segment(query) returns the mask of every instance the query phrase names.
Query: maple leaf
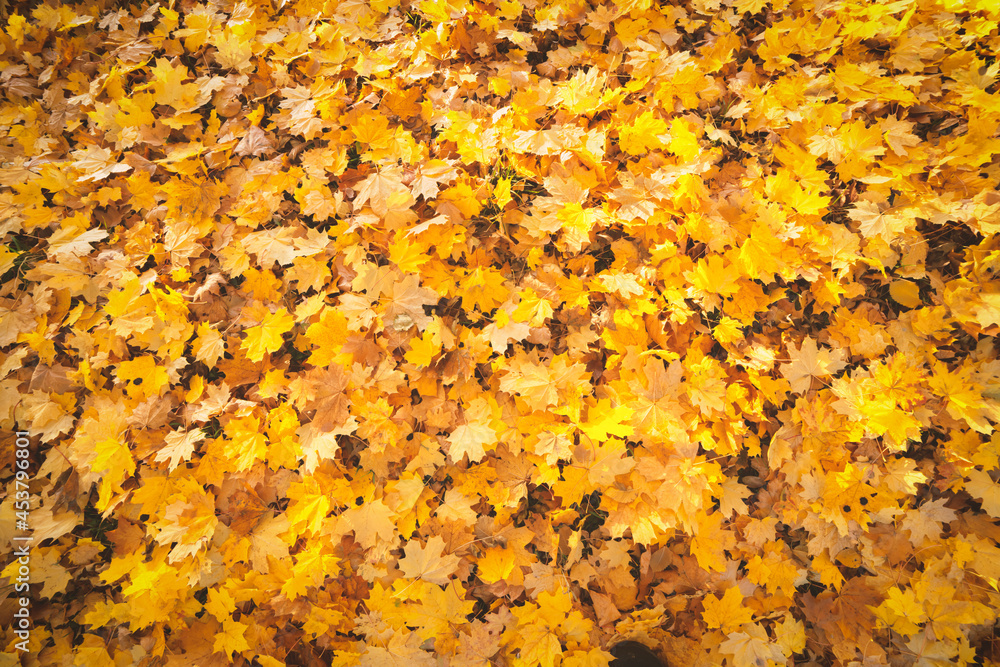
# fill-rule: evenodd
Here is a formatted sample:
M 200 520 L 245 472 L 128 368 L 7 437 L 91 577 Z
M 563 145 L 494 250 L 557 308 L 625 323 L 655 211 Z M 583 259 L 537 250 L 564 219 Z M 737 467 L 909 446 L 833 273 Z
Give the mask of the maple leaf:
M 408 274 L 392 282 L 385 289 L 385 293 L 381 299 L 386 306 L 384 320 L 394 328 L 401 331 L 414 325 L 421 331 L 434 319 L 423 311 L 423 306 L 437 304 L 439 297 L 434 291 L 420 285 L 418 276 Z
M 356 418 L 352 415 L 344 425 L 327 432 L 320 432 L 314 423 L 302 425 L 296 431 L 304 457 L 304 471 L 311 474 L 324 460 L 332 460 L 340 448 L 337 436 L 351 434 L 358 426 Z
M 484 328 L 483 332 L 487 337 L 493 350 L 498 353 L 505 352 L 511 339 L 516 342 L 526 339 L 530 332 L 530 327 L 526 324 L 511 320 L 508 312 L 501 308 L 497 313 L 496 319 Z
M 73 647 L 74 662 L 80 662 L 84 664 L 101 665 L 110 665 L 115 664 L 104 643 L 99 636 L 91 633 L 84 633 L 80 645 Z
M 405 556 L 398 564 L 405 577 L 413 579 L 418 578 L 432 584 L 447 585 L 451 576 L 457 569 L 460 560 L 458 556 L 443 553 L 445 547 L 443 539 L 438 534 L 429 538 L 424 546 L 410 540 L 404 548 Z
M 154 460 L 158 462 L 167 462 L 169 469 L 176 468 L 179 463 L 189 459 L 193 453 L 197 444 L 205 439 L 205 432 L 201 429 L 194 429 L 186 432 L 172 431 L 164 437 L 164 446 L 156 452 Z
M 882 210 L 877 204 L 860 200 L 848 214 L 851 219 L 857 221 L 862 235 L 870 239 L 878 238 L 888 243 L 896 240 L 907 228 L 912 223 L 912 219 L 900 214 Z
M 690 281 L 695 290 L 706 299 L 706 303 L 711 306 L 717 304 L 719 295 L 728 295 L 736 293 L 739 289 L 737 283 L 739 277 L 738 268 L 733 264 L 726 264 L 723 258 L 717 255 L 713 255 L 704 260 L 699 260 L 696 269 L 684 274 L 686 279 Z
M 275 312 L 267 315 L 260 325 L 246 329 L 247 336 L 244 340 L 242 346 L 247 352 L 247 358 L 255 362 L 261 361 L 265 355 L 279 350 L 284 344 L 283 335 L 291 330 L 295 322 L 291 314 L 284 308 L 280 308 Z
M 464 589 L 453 580 L 444 588 L 428 584 L 424 584 L 414 592 L 419 594 L 420 605 L 410 605 L 407 615 L 408 623 L 411 619 L 419 635 L 424 639 L 452 634 L 454 626 L 463 625 L 468 614 L 472 613 L 474 602 L 465 598 Z
M 288 497 L 293 500 L 285 514 L 290 524 L 291 530 L 301 533 L 307 531 L 318 532 L 322 522 L 329 512 L 331 505 L 329 497 L 321 491 L 318 483 L 313 476 L 308 476 L 305 481 L 293 484 L 288 491 Z
M 285 513 L 268 518 L 263 518 L 248 536 L 250 544 L 248 552 L 250 562 L 254 569 L 266 575 L 270 570 L 269 558 L 273 558 L 279 562 L 288 557 L 289 545 L 279 537 L 290 529 L 290 522 Z
M 912 133 L 915 125 L 907 120 L 899 120 L 892 116 L 888 116 L 880 121 L 880 128 L 882 131 L 885 142 L 896 155 L 905 156 L 908 154 L 908 148 L 920 145 L 920 138 Z
M 809 390 L 812 378 L 822 378 L 839 372 L 846 364 L 843 350 L 836 349 L 832 351 L 826 349 L 820 350 L 812 338 L 806 337 L 802 342 L 798 350 L 790 347 L 794 351 L 791 362 L 780 365 L 780 372 L 790 382 L 792 391 L 798 393 L 803 393 Z
M 554 405 L 558 402 L 559 398 L 557 385 L 550 378 L 550 372 L 547 367 L 537 364 L 526 358 L 516 359 L 507 365 L 507 373 L 500 379 L 500 389 L 504 392 L 521 395 L 535 405 L 542 407 Z
M 71 227 L 57 229 L 48 239 L 48 249 L 50 256 L 58 257 L 62 255 L 82 255 L 89 254 L 93 249 L 91 244 L 106 238 L 108 234 L 106 230 L 98 229 L 92 229 L 81 232 Z
M 283 266 L 291 265 L 296 257 L 303 253 L 295 247 L 295 230 L 287 227 L 275 229 L 249 233 L 240 242 L 246 251 L 256 255 L 259 266 L 264 269 L 269 269 L 277 263 Z
M 734 536 L 722 526 L 722 517 L 717 515 L 711 515 L 698 526 L 695 534 L 691 541 L 691 552 L 696 558 L 700 566 L 707 570 L 714 570 L 722 573 L 726 569 L 725 549 L 731 548 L 735 540 Z
M 429 366 L 437 355 L 441 350 L 442 342 L 440 331 L 440 325 L 435 322 L 425 330 L 420 338 L 416 338 L 411 341 L 411 349 L 406 353 L 405 358 L 419 368 Z
M 197 333 L 197 338 L 192 346 L 196 360 L 205 362 L 209 367 L 213 367 L 225 351 L 225 345 L 224 340 L 219 332 L 211 327 L 208 322 L 203 322 L 198 326 Z
M 650 148 L 658 148 L 663 145 L 660 136 L 667 134 L 668 125 L 652 111 L 645 111 L 636 117 L 630 125 L 621 129 L 619 141 L 622 150 L 631 155 L 637 155 L 645 153 Z
M 463 633 L 459 635 L 459 645 L 456 664 L 460 667 L 486 667 L 490 664 L 490 660 L 500 649 L 500 629 L 495 624 L 487 623 L 478 620 L 469 625 L 469 634 Z
M 668 144 L 669 150 L 677 155 L 685 162 L 689 162 L 699 155 L 700 149 L 697 139 L 698 134 L 693 131 L 691 123 L 682 119 L 676 118 L 671 122 L 670 131 L 670 140 Z
M 230 657 L 235 653 L 240 653 L 250 649 L 250 644 L 246 641 L 245 634 L 250 625 L 236 621 L 231 618 L 226 618 L 222 623 L 222 631 L 216 635 L 213 650 L 216 652 L 221 652 Z
M 627 458 L 625 445 L 624 441 L 614 438 L 596 446 L 592 450 L 581 445 L 574 454 L 574 460 L 586 468 L 588 472 L 588 478 L 595 486 L 604 486 L 613 484 L 616 476 L 629 472 L 635 464 L 633 460 Z
M 477 267 L 463 281 L 463 303 L 484 313 L 488 313 L 506 300 L 510 291 L 504 286 L 505 280 L 502 274 L 494 270 Z
M 608 399 L 601 399 L 588 410 L 588 421 L 580 425 L 580 429 L 589 437 L 596 442 L 603 442 L 613 435 L 621 437 L 627 437 L 633 433 L 634 428 L 627 423 L 634 414 L 634 410 L 626 406 L 615 405 Z
M 719 650 L 726 654 L 733 656 L 735 667 L 756 667 L 769 664 L 769 660 L 779 664 L 786 660 L 780 646 L 772 642 L 763 628 L 756 624 L 744 625 L 744 631 L 728 633 L 726 641 L 719 644 Z
M 729 516 L 734 512 L 740 515 L 746 515 L 748 508 L 744 500 L 752 494 L 752 490 L 741 484 L 735 478 L 729 478 L 722 484 L 722 493 L 719 497 L 720 503 L 720 511 L 725 516 Z
M 704 607 L 703 619 L 709 629 L 717 628 L 721 629 L 723 633 L 728 634 L 735 632 L 743 625 L 752 622 L 752 611 L 743 606 L 743 597 L 737 588 L 733 587 L 726 590 L 721 598 L 714 595 L 706 597 L 703 603 Z
M 457 162 L 453 160 L 430 159 L 421 164 L 410 186 L 414 197 L 422 196 L 426 200 L 430 200 L 436 196 L 440 190 L 439 185 L 449 183 L 457 177 L 459 172 L 454 166 Z M 434 224 L 433 220 L 437 220 L 440 216 L 428 220 L 425 224 Z
M 458 425 L 448 438 L 449 446 L 448 452 L 453 461 L 460 461 L 468 454 L 469 461 L 475 463 L 480 461 L 486 454 L 485 447 L 496 442 L 496 433 L 488 424 L 475 423 Z
M 995 518 L 1000 518 L 1000 484 L 993 480 L 987 472 L 976 470 L 970 470 L 966 476 L 969 481 L 965 483 L 965 488 L 973 498 L 979 499 L 985 511 Z
M 381 170 L 370 175 L 360 183 L 354 201 L 354 205 L 356 212 L 366 203 L 370 202 L 372 210 L 382 218 L 387 214 L 391 197 L 398 193 L 412 199 L 407 188 L 402 183 L 402 170 L 389 168 Z
M 236 610 L 236 602 L 228 590 L 216 588 L 211 588 L 208 592 L 204 609 L 214 616 L 218 621 L 223 622 L 231 616 L 232 612 Z
M 338 529 L 346 532 L 353 531 L 358 542 L 365 548 L 372 548 L 383 542 L 393 541 L 396 536 L 396 526 L 392 520 L 393 512 L 381 499 L 363 503 L 360 507 L 352 507 L 338 516 Z
M 169 383 L 169 377 L 166 369 L 159 365 L 152 356 L 143 356 L 125 361 L 118 365 L 117 376 L 119 381 L 127 383 L 126 391 L 131 395 L 136 395 L 144 397 L 151 396 L 158 396 L 163 388 Z
M 517 555 L 513 548 L 503 547 L 493 547 L 486 550 L 477 562 L 477 567 L 480 571 L 483 582 L 494 583 L 506 580 L 512 575 L 517 564 Z
M 102 509 L 107 507 L 111 499 L 111 494 L 122 490 L 121 483 L 135 472 L 136 463 L 128 447 L 116 438 L 108 438 L 97 443 L 96 454 L 92 466 L 94 471 L 101 474 L 100 496 L 97 505 Z
M 876 617 L 884 623 L 898 632 L 909 635 L 914 634 L 919 630 L 919 625 L 928 620 L 922 602 L 917 599 L 913 589 L 902 590 L 897 587 L 891 587 L 888 592 L 888 596 L 875 611 Z
M 786 615 L 782 623 L 774 627 L 775 633 L 775 640 L 786 657 L 802 651 L 806 644 L 806 637 L 805 626 L 803 622 L 794 618 L 790 615 Z
M 220 35 L 214 35 L 213 44 L 218 48 L 213 57 L 219 65 L 226 69 L 234 69 L 238 71 L 245 71 L 252 67 L 251 59 L 253 55 L 252 44 L 248 39 L 240 35 L 224 33 Z
M 421 641 L 419 635 L 404 629 L 394 631 L 383 645 L 375 646 L 366 646 L 364 654 L 360 657 L 360 661 L 356 663 L 362 667 L 377 667 L 381 665 L 411 664 L 420 667 L 433 667 L 433 659 L 428 653 L 420 649 Z
M 478 496 L 474 497 L 467 496 L 456 489 L 449 489 L 444 496 L 444 501 L 436 510 L 435 514 L 441 519 L 445 521 L 454 521 L 468 525 L 475 523 L 477 514 L 470 508 L 479 502 Z
M 969 376 L 969 368 L 961 369 L 957 372 L 951 372 L 937 365 L 935 374 L 928 379 L 928 385 L 939 395 L 947 399 L 947 411 L 957 419 L 962 419 L 977 432 L 989 434 L 993 429 L 985 417 L 985 407 L 982 397 L 982 386 L 974 382 Z
M 72 154 L 77 158 L 72 164 L 80 172 L 84 174 L 78 178 L 78 182 L 102 180 L 115 173 L 121 173 L 133 169 L 130 165 L 117 162 L 114 156 L 110 150 L 93 146 L 75 151 Z

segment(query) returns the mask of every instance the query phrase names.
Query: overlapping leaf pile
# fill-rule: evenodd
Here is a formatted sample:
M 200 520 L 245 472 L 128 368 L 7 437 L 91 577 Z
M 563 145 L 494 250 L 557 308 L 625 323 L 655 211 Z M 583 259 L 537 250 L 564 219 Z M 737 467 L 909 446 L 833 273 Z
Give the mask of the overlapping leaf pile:
M 177 2 L 113 8 L 98 3 L 13 6 L 0 39 L 0 224 L 3 468 L 0 534 L 7 551 L 13 529 L 13 430 L 30 430 L 33 450 L 32 664 L 89 665 L 606 665 L 612 643 L 628 637 L 656 645 L 677 665 L 965 665 L 999 659 L 992 628 L 1000 608 L 999 440 L 1000 192 L 997 4 L 991 0 L 693 0 L 682 4 L 443 0 Z M 4 622 L 8 665 L 18 652 Z

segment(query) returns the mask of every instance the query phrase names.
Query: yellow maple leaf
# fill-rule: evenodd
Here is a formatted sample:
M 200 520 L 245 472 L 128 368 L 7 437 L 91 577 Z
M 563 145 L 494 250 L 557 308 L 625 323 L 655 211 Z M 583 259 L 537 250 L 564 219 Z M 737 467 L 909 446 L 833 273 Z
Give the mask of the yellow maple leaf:
M 709 629 L 721 629 L 723 633 L 728 634 L 737 630 L 745 623 L 752 623 L 753 612 L 743 605 L 743 596 L 735 586 L 727 589 L 721 598 L 713 594 L 705 597 L 703 602 L 704 610 L 702 617 Z
M 250 646 L 246 639 L 245 634 L 249 628 L 248 624 L 242 623 L 231 618 L 226 618 L 222 623 L 222 631 L 216 634 L 213 646 L 213 651 L 225 653 L 230 659 L 234 653 L 241 653 L 250 649 Z
M 247 335 L 242 344 L 242 348 L 247 351 L 247 358 L 254 362 L 260 362 L 266 354 L 278 351 L 284 344 L 283 335 L 291 330 L 294 325 L 294 317 L 282 306 L 277 311 L 266 316 L 260 325 L 245 330 Z
M 973 469 L 966 474 L 967 480 L 965 487 L 969 494 L 980 501 L 984 510 L 991 516 L 995 518 L 1000 518 L 1000 484 L 993 480 L 987 472 Z
M 164 446 L 156 452 L 154 460 L 158 462 L 166 462 L 169 469 L 173 469 L 181 462 L 189 459 L 198 443 L 204 440 L 205 434 L 202 429 L 194 429 L 190 431 L 172 431 L 164 437 Z
M 663 142 L 659 137 L 667 133 L 668 127 L 665 121 L 658 117 L 655 112 L 647 110 L 638 115 L 631 124 L 619 129 L 619 144 L 622 150 L 630 155 L 640 155 L 645 153 L 651 148 L 659 148 L 663 146 Z
M 685 119 L 676 118 L 671 122 L 670 131 L 671 138 L 668 145 L 669 149 L 685 162 L 691 161 L 698 156 L 701 150 L 698 140 L 698 133 L 695 133 L 693 124 Z
M 803 393 L 807 391 L 813 378 L 822 378 L 836 373 L 846 365 L 843 350 L 839 349 L 830 350 L 826 349 L 819 350 L 815 340 L 807 336 L 797 350 L 789 345 L 791 362 L 780 365 L 781 374 L 790 382 L 792 391 L 798 393 Z
M 155 358 L 151 356 L 142 356 L 137 358 L 128 360 L 118 364 L 117 375 L 119 381 L 127 383 L 125 390 L 131 396 L 137 396 L 143 398 L 151 396 L 159 396 L 163 388 L 168 384 L 169 380 L 166 370 L 158 364 Z
M 726 641 L 719 644 L 719 649 L 722 653 L 732 656 L 734 667 L 758 667 L 771 664 L 784 664 L 785 658 L 780 646 L 773 642 L 768 636 L 766 631 L 757 624 L 744 625 L 744 631 L 728 633 Z
M 287 494 L 291 501 L 285 513 L 290 524 L 290 529 L 296 533 L 300 534 L 308 531 L 314 533 L 318 532 L 331 507 L 330 497 L 320 489 L 319 484 L 312 475 L 308 475 L 303 482 L 294 482 L 289 488 Z
M 425 329 L 421 337 L 412 339 L 410 343 L 410 349 L 404 355 L 407 361 L 413 364 L 418 368 L 423 368 L 429 366 L 441 351 L 442 341 L 440 320 L 435 320 Z
M 905 635 L 915 634 L 919 629 L 920 625 L 928 619 L 922 603 L 918 600 L 913 590 L 909 588 L 904 589 L 894 586 L 889 589 L 887 597 L 875 611 L 875 616 L 887 626 Z
M 204 362 L 210 367 L 214 367 L 217 362 L 225 352 L 225 343 L 220 333 L 207 322 L 202 322 L 198 325 L 197 332 L 197 337 L 192 346 L 193 351 L 197 360 Z
M 695 556 L 700 567 L 707 570 L 713 570 L 719 572 L 725 572 L 727 560 L 725 554 L 725 550 L 732 547 L 735 542 L 735 536 L 722 525 L 723 518 L 718 514 L 714 513 L 709 515 L 698 524 L 690 545 L 691 554 Z
M 705 259 L 699 260 L 695 269 L 684 274 L 685 278 L 690 281 L 699 296 L 703 296 L 709 306 L 716 306 L 719 296 L 735 294 L 738 290 L 739 271 L 736 265 L 725 262 L 724 258 L 718 255 L 712 255 Z
M 512 548 L 506 547 L 489 547 L 477 561 L 477 568 L 481 579 L 487 583 L 495 583 L 506 580 L 513 572 L 516 562 L 515 554 Z
M 775 638 L 776 643 L 780 646 L 785 656 L 790 656 L 796 653 L 800 653 L 806 645 L 806 635 L 804 623 L 788 614 L 781 623 L 774 626 Z
M 448 585 L 451 576 L 457 569 L 460 561 L 459 557 L 452 554 L 444 554 L 445 545 L 443 539 L 438 534 L 430 537 L 424 545 L 411 539 L 404 548 L 405 556 L 399 561 L 399 567 L 407 578 L 418 578 L 433 584 Z
M 613 435 L 621 437 L 630 436 L 634 431 L 634 427 L 629 422 L 636 411 L 626 406 L 613 404 L 610 399 L 599 399 L 597 403 L 589 408 L 587 421 L 580 425 L 580 429 L 595 442 L 603 442 Z
M 374 547 L 381 543 L 386 543 L 395 539 L 397 534 L 396 526 L 393 520 L 394 512 L 381 500 L 366 501 L 359 507 L 352 507 L 338 516 L 338 530 L 353 531 L 356 539 L 364 548 Z
M 484 313 L 490 312 L 508 298 L 509 291 L 505 284 L 505 278 L 500 272 L 490 268 L 476 267 L 462 282 L 462 294 L 463 302 L 469 310 L 476 309 Z
M 205 609 L 217 619 L 221 622 L 230 617 L 232 612 L 236 610 L 236 601 L 228 590 L 222 588 L 214 587 L 208 590 L 207 600 L 204 605 Z
M 479 462 L 486 454 L 485 446 L 496 443 L 497 438 L 496 433 L 487 423 L 470 423 L 457 426 L 448 438 L 449 446 L 448 453 L 453 461 L 459 462 L 467 455 L 472 463 Z
M 93 470 L 100 473 L 99 499 L 97 504 L 98 508 L 102 510 L 107 507 L 111 499 L 111 494 L 122 491 L 121 483 L 135 472 L 136 464 L 128 446 L 116 438 L 108 438 L 96 443 L 96 456 L 92 465 Z

